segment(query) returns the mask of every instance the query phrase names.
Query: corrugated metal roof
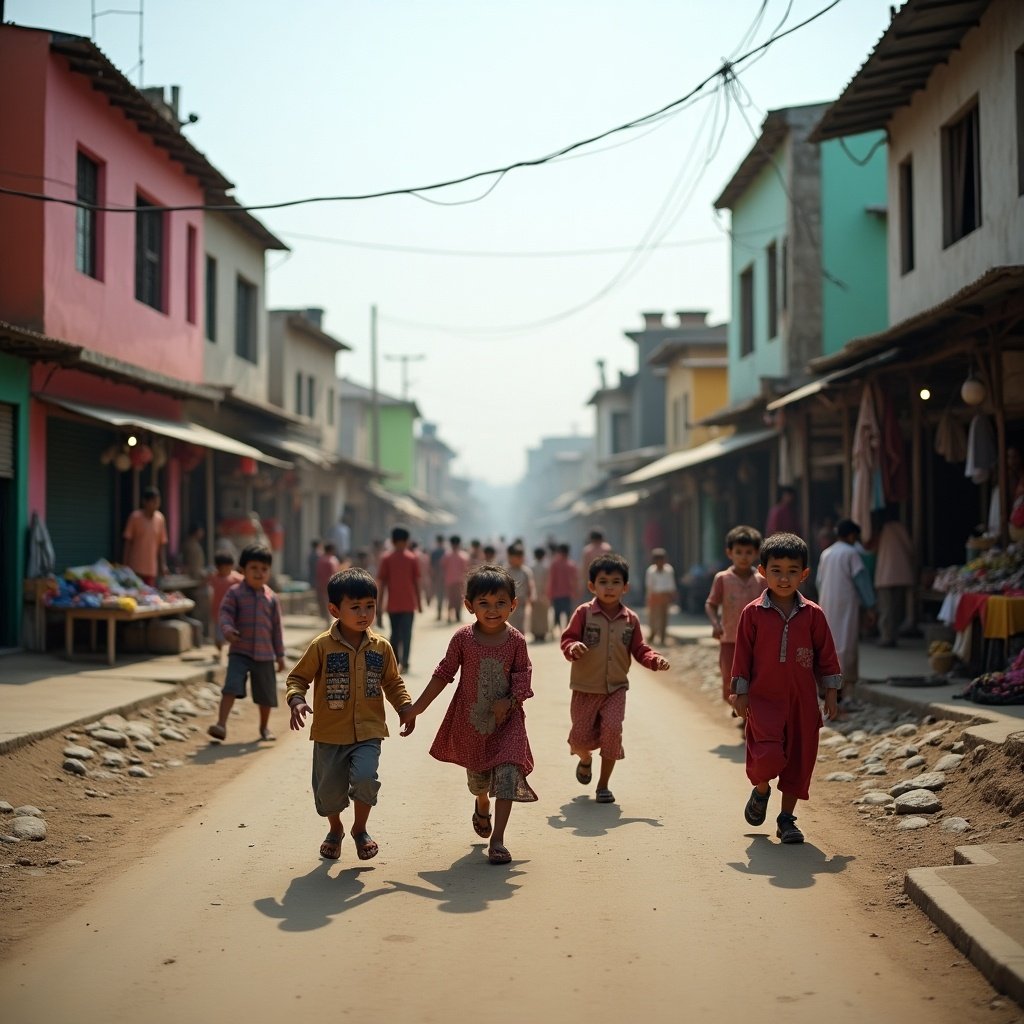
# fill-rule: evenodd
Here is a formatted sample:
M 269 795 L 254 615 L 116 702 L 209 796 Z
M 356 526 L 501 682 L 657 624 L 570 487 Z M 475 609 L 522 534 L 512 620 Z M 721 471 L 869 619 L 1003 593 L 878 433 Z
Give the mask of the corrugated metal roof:
M 910 103 L 914 93 L 924 88 L 936 64 L 946 63 L 951 53 L 958 49 L 966 33 L 978 25 L 991 0 L 908 0 L 893 17 L 887 29 L 866 61 L 811 134 L 811 141 L 818 142 L 885 128 L 895 110 Z

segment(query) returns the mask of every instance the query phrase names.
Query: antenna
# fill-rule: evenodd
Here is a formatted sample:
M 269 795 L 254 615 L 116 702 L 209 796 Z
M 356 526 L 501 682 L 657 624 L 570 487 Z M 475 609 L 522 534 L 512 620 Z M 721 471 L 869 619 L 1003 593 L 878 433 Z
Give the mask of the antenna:
M 138 62 L 134 68 L 129 69 L 128 74 L 137 69 L 138 73 L 138 86 L 141 90 L 143 83 L 144 61 L 144 0 L 138 0 L 139 7 L 137 11 L 124 9 L 108 9 L 97 12 L 96 7 L 96 0 L 91 0 L 91 39 L 95 44 L 96 38 L 96 23 L 99 18 L 109 15 L 126 15 L 138 18 L 139 24 L 138 53 Z
M 384 355 L 385 360 L 400 362 L 402 365 L 402 397 L 405 401 L 408 397 L 408 390 L 409 386 L 408 375 L 408 364 L 411 362 L 421 361 L 427 357 L 423 354 L 404 354 Z

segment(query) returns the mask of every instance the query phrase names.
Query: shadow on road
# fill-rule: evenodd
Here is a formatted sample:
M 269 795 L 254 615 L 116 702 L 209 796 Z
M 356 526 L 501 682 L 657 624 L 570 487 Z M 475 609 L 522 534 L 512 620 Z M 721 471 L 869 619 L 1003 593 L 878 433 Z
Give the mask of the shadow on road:
M 377 889 L 365 892 L 365 883 L 358 877 L 362 872 L 374 870 L 369 867 L 354 867 L 344 870 L 335 877 L 330 876 L 331 863 L 323 862 L 306 875 L 293 879 L 280 902 L 272 897 L 257 899 L 253 905 L 263 915 L 280 921 L 279 930 L 292 932 L 309 931 L 329 925 L 333 917 L 388 893 L 387 889 Z
M 557 829 L 572 828 L 574 836 L 593 837 L 605 835 L 612 829 L 622 826 L 637 823 L 647 824 L 653 827 L 662 827 L 662 822 L 657 818 L 623 817 L 621 809 L 615 804 L 599 804 L 587 796 L 578 796 L 560 808 L 561 814 L 548 816 L 549 826 Z
M 745 764 L 745 742 L 741 736 L 737 744 L 720 744 L 716 747 L 709 750 L 710 753 L 736 764 Z
M 855 857 L 843 855 L 835 855 L 830 858 L 813 844 L 807 843 L 787 846 L 774 842 L 766 835 L 753 835 L 751 844 L 747 847 L 748 863 L 730 862 L 728 866 L 742 873 L 765 876 L 773 886 L 794 889 L 813 887 L 818 874 L 834 874 L 842 872 Z
M 249 755 L 267 749 L 268 745 L 261 744 L 258 740 L 254 739 L 250 741 L 234 742 L 211 742 L 205 747 L 198 748 L 188 756 L 192 763 L 199 764 L 211 764 L 229 758 Z
M 433 888 L 394 881 L 387 881 L 393 890 L 437 901 L 439 911 L 450 913 L 476 913 L 486 910 L 491 903 L 511 898 L 520 886 L 510 880 L 526 872 L 514 870 L 514 864 L 526 862 L 513 860 L 510 865 L 502 866 L 490 865 L 485 856 L 486 849 L 483 844 L 474 844 L 473 850 L 457 860 L 446 870 L 420 872 L 418 876 Z

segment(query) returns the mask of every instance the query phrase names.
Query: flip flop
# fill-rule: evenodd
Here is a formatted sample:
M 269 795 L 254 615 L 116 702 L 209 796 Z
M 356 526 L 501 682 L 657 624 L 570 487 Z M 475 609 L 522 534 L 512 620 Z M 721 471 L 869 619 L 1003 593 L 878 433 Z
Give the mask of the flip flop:
M 490 864 L 495 865 L 501 865 L 510 863 L 512 859 L 510 852 L 503 846 L 495 846 L 488 849 L 488 859 Z
M 492 833 L 491 814 L 481 814 L 474 805 L 472 820 L 473 827 L 476 834 L 482 838 L 489 838 Z
M 377 856 L 379 850 L 378 846 L 369 833 L 364 831 L 364 832 L 353 834 L 352 838 L 356 845 L 358 858 L 361 860 L 369 860 Z
M 615 798 L 612 792 L 608 789 L 597 789 L 595 796 L 596 802 L 601 803 L 614 803 Z
M 584 764 L 581 760 L 577 765 L 576 770 L 576 778 L 579 783 L 585 786 L 589 785 L 592 780 L 592 762 Z
M 213 738 L 219 740 L 224 740 L 226 737 L 226 727 L 216 723 L 209 726 L 206 733 Z
M 320 855 L 323 859 L 332 860 L 338 860 L 340 857 L 340 850 L 344 834 L 328 833 L 325 838 L 320 847 Z M 336 851 L 332 854 L 325 851 L 325 847 Z

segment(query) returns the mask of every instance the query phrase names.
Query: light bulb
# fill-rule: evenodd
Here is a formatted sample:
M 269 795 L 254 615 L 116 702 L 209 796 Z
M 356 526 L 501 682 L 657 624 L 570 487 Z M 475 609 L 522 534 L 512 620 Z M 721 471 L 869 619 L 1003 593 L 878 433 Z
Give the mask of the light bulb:
M 127 439 L 127 443 L 129 447 L 133 447 L 137 445 L 138 441 L 136 437 L 133 435 Z
M 926 401 L 931 398 L 931 391 L 927 388 L 922 388 L 919 393 L 920 400 Z
M 986 394 L 986 389 L 983 383 L 973 376 L 969 376 L 963 383 L 961 387 L 961 397 L 965 404 L 972 406 L 980 405 L 985 400 Z

